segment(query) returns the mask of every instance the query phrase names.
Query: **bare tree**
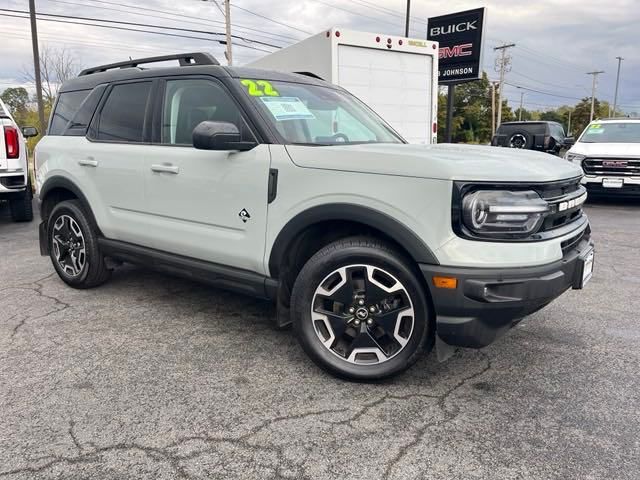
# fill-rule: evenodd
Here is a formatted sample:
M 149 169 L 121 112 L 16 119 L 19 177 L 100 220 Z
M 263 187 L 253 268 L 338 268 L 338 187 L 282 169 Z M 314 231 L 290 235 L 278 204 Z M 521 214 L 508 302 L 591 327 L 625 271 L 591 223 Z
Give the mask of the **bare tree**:
M 80 61 L 71 51 L 64 47 L 59 49 L 44 45 L 40 50 L 40 62 L 42 86 L 44 100 L 47 105 L 51 106 L 56 98 L 58 90 L 62 83 L 67 80 L 76 76 L 81 69 Z M 33 67 L 24 70 L 23 75 L 25 79 L 30 82 L 35 82 L 35 77 L 33 71 Z

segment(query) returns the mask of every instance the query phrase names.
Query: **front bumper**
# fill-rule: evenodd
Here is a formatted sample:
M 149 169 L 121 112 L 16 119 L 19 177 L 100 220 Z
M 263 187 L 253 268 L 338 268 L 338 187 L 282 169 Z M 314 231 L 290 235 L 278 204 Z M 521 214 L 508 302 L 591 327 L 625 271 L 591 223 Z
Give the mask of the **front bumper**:
M 593 249 L 593 243 L 587 230 L 581 239 L 565 251 L 563 259 L 548 265 L 533 267 L 493 269 L 449 267 L 421 264 L 420 267 L 430 289 L 436 313 L 436 327 L 439 338 L 449 345 L 473 348 L 480 348 L 488 345 L 526 316 L 542 308 L 570 288 L 581 289 L 584 259 Z M 455 289 L 435 288 L 433 276 L 455 277 L 458 285 Z
M 628 197 L 640 197 L 640 177 L 593 176 L 584 176 L 581 183 L 586 187 L 590 196 Z M 622 178 L 623 184 L 621 188 L 607 188 L 603 186 L 603 178 Z

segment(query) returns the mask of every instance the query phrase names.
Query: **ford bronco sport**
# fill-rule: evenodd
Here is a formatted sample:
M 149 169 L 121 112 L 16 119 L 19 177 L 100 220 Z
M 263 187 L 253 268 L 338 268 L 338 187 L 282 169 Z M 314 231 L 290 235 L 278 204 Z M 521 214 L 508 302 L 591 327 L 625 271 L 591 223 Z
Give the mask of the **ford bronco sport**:
M 303 349 L 318 365 L 338 376 L 357 379 L 376 379 L 396 374 L 414 363 L 422 351 L 437 347 L 441 359 L 457 346 L 483 348 L 523 317 L 542 308 L 569 288 L 580 289 L 592 274 L 593 250 L 588 220 L 581 207 L 586 197 L 579 167 L 541 153 L 461 145 L 409 145 L 363 103 L 341 88 L 310 77 L 257 69 L 224 67 L 207 54 L 197 53 L 128 61 L 89 69 L 62 85 L 48 133 L 36 148 L 37 182 L 41 202 L 40 247 L 64 282 L 75 288 L 90 288 L 105 282 L 119 261 L 137 263 L 278 302 L 275 323 L 281 328 L 291 323 Z M 140 68 L 143 64 L 178 59 L 178 67 Z

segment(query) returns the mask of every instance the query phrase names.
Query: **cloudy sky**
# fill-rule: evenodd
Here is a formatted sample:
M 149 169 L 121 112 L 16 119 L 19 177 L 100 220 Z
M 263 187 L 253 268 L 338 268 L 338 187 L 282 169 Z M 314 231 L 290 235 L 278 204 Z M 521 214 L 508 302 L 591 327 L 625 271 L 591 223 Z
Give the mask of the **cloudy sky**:
M 525 87 L 525 108 L 542 109 L 565 104 L 575 104 L 578 98 L 590 96 L 592 78 L 585 73 L 594 70 L 605 70 L 598 83 L 598 98 L 613 100 L 617 63 L 616 56 L 624 57 L 618 103 L 627 112 L 640 112 L 640 82 L 633 79 L 640 77 L 640 60 L 637 47 L 637 30 L 640 23 L 640 0 L 497 0 L 477 1 L 455 0 L 412 0 L 411 37 L 425 38 L 427 17 L 484 6 L 488 8 L 487 38 L 485 42 L 484 67 L 491 79 L 497 79 L 493 47 L 503 42 L 514 42 L 512 69 L 507 75 L 508 83 Z M 267 2 L 256 0 L 232 0 L 231 16 L 235 34 L 247 38 L 246 42 L 238 40 L 234 50 L 234 63 L 240 65 L 266 54 L 277 46 L 284 46 L 332 26 L 389 34 L 403 34 L 405 0 L 280 0 Z M 39 20 L 38 24 L 40 43 L 51 48 L 67 48 L 84 67 L 127 59 L 183 51 L 209 51 L 222 60 L 224 47 L 212 39 L 223 38 L 205 33 L 162 30 L 151 27 L 119 26 L 148 30 L 144 33 Z M 205 32 L 224 32 L 223 17 L 213 2 L 197 0 L 36 0 L 37 12 L 43 13 L 167 26 Z M 28 11 L 28 0 L 0 0 L 0 90 L 13 85 L 26 83 L 24 73 L 32 61 L 29 20 L 7 15 L 23 15 L 14 11 Z M 514 107 L 518 106 L 521 90 L 514 86 L 507 86 L 504 93 Z M 149 33 L 153 31 L 197 37 L 193 39 Z

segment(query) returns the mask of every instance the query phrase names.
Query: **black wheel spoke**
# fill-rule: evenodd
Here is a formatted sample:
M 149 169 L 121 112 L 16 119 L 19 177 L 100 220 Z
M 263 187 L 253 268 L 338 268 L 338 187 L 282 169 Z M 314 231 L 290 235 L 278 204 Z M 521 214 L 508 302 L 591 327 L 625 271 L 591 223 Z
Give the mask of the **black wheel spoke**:
M 346 353 L 347 359 L 354 351 L 363 350 L 378 350 L 386 357 L 387 355 L 383 347 L 374 337 L 370 332 L 368 328 L 363 324 L 361 324 L 359 333 L 357 335 L 353 340 L 349 346 L 349 348 Z
M 375 316 L 375 322 L 390 338 L 394 338 L 394 333 L 399 316 L 403 312 L 410 309 L 409 305 L 404 307 L 398 308 Z

